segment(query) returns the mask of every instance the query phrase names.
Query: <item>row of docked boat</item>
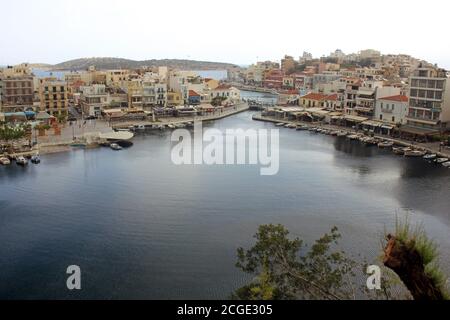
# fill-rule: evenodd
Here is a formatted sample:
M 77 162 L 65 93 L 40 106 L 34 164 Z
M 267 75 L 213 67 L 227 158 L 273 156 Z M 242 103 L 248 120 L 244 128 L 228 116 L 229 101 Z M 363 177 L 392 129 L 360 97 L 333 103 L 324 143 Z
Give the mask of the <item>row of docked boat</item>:
M 38 154 L 28 157 L 20 156 L 18 156 L 12 159 L 13 160 L 15 161 L 17 165 L 24 166 L 28 165 L 29 161 L 29 160 L 34 164 L 38 164 L 42 161 L 41 160 Z M 10 165 L 11 163 L 11 159 L 5 156 L 1 156 L 3 157 L 0 157 L 0 164 L 3 165 Z
M 161 124 L 141 125 L 131 126 L 127 128 L 123 129 L 114 129 L 117 131 L 130 131 L 135 132 L 149 130 L 159 130 L 172 129 L 187 128 L 191 128 L 195 125 L 194 124 L 191 120 L 190 122 L 177 123 L 171 124 Z
M 319 133 L 339 137 L 345 137 L 350 140 L 359 141 L 368 146 L 376 146 L 381 149 L 393 150 L 391 151 L 397 155 L 401 155 L 405 157 L 412 157 L 416 158 L 421 157 L 425 160 L 450 168 L 450 159 L 444 157 L 440 157 L 436 154 L 410 147 L 398 146 L 392 141 L 376 137 L 368 136 L 360 133 L 348 132 L 344 130 L 336 130 L 302 124 L 298 125 L 291 123 L 280 122 L 276 124 L 276 126 L 300 130 L 306 130 L 313 133 Z

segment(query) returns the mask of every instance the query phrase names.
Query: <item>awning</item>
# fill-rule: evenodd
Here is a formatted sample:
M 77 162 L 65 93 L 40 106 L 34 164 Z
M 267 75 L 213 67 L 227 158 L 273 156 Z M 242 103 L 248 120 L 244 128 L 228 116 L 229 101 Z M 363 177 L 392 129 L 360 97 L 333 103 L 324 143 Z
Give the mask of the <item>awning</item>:
M 393 125 L 389 125 L 385 124 L 380 127 L 383 129 L 391 130 L 395 128 L 394 127 Z
M 352 115 L 344 115 L 344 119 L 350 121 L 359 123 L 365 121 L 369 119 L 365 117 L 356 116 Z
M 401 132 L 404 132 L 417 135 L 422 135 L 424 136 L 429 135 L 433 135 L 438 133 L 438 131 L 436 130 L 431 129 L 414 127 L 408 126 L 402 126 L 400 129 Z
M 382 126 L 382 123 L 377 121 L 371 120 L 366 120 L 368 121 L 364 121 L 360 124 L 365 125 L 367 125 L 373 127 L 378 127 Z

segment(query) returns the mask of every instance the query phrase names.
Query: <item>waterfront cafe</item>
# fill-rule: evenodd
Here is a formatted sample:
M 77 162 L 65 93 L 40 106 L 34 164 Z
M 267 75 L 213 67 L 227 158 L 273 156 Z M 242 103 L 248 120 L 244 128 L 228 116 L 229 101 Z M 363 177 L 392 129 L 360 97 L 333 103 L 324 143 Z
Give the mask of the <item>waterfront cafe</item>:
M 196 116 L 198 113 L 197 109 L 192 106 L 176 106 L 175 108 L 174 115 L 180 117 L 187 116 L 191 117 L 192 116 Z
M 401 138 L 412 139 L 416 140 L 417 139 L 421 139 L 426 141 L 432 137 L 433 136 L 441 134 L 438 130 L 429 128 L 419 127 L 415 127 L 407 125 L 398 128 L 399 135 Z
M 383 122 L 375 120 L 368 120 L 361 122 L 361 126 L 360 124 L 362 130 L 369 133 L 381 133 L 381 127 L 383 126 Z

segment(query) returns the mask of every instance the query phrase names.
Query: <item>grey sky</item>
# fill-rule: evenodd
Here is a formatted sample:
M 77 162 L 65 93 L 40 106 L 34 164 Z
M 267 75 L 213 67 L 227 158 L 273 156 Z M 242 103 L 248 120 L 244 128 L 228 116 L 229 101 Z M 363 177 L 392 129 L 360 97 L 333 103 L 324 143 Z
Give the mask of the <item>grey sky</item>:
M 28 62 L 56 63 L 75 58 L 101 56 L 121 57 L 130 59 L 175 58 L 231 62 L 238 64 L 249 64 L 259 60 L 278 60 L 286 53 L 297 58 L 305 50 L 319 56 L 339 48 L 348 53 L 369 48 L 377 49 L 385 53 L 407 53 L 450 69 L 450 46 L 447 39 L 448 25 L 445 15 L 450 6 L 447 1 L 431 0 L 423 1 L 385 0 L 367 1 L 347 0 L 337 1 L 261 0 L 257 1 L 235 0 L 219 1 L 193 0 L 187 1 L 163 0 L 32 0 L 12 1 L 0 0 L 1 11 L 0 26 L 2 33 L 2 43 L 0 51 L 0 65 Z

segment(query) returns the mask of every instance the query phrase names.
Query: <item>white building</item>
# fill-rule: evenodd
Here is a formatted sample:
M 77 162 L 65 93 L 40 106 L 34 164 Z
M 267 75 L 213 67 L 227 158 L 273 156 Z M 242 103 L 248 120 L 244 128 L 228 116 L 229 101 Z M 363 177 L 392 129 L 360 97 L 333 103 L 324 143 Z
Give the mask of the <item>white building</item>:
M 376 99 L 375 114 L 374 120 L 378 120 L 395 125 L 398 124 L 406 124 L 406 118 L 408 111 L 408 97 L 403 95 L 397 95 L 391 96 Z
M 80 99 L 82 109 L 85 116 L 100 116 L 103 109 L 105 109 L 108 105 L 108 95 L 105 85 L 95 84 L 90 86 L 84 86 L 80 87 L 81 94 Z

